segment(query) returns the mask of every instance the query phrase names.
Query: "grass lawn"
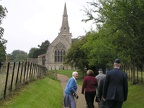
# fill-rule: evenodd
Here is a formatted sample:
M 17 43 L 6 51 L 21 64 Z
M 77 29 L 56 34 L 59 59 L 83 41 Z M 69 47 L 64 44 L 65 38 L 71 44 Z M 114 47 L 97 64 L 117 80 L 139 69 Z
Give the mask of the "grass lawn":
M 133 85 L 129 82 L 129 85 L 128 98 L 126 102 L 124 102 L 123 108 L 144 108 L 144 86 L 139 84 Z
M 0 101 L 0 108 L 62 108 L 62 104 L 63 96 L 62 88 L 59 82 L 60 81 L 50 79 L 49 77 L 44 77 L 46 78 L 42 79 L 32 82 L 25 86 L 20 89 L 20 91 L 17 91 L 12 97 L 5 100 Z

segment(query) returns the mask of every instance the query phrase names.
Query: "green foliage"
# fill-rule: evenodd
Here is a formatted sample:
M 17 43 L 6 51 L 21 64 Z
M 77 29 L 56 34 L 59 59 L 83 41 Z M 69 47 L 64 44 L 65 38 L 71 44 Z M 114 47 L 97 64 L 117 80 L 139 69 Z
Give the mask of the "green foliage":
M 143 33 L 144 34 L 143 28 L 144 30 L 144 19 L 143 21 L 144 15 L 143 16 L 144 10 L 144 1 L 142 0 L 118 0 L 120 1 L 112 0 L 106 0 L 108 1 L 102 0 L 100 0 L 96 2 L 95 1 L 91 2 L 88 3 L 90 8 L 85 8 L 86 16 L 87 14 L 87 19 L 86 19 L 82 21 L 86 21 L 93 20 L 95 24 L 96 24 L 98 29 L 95 35 L 92 33 L 88 34 L 89 36 L 88 42 L 86 43 L 85 48 L 91 48 L 91 50 L 89 53 L 88 59 L 90 64 L 93 65 L 101 62 L 105 64 L 108 63 L 109 65 L 108 61 L 112 61 L 114 58 L 118 57 L 124 62 L 130 62 L 138 64 L 142 64 L 144 59 L 144 49 L 143 45 L 144 39 Z
M 0 42 L 0 62 L 5 62 L 5 61 L 6 56 L 5 58 L 6 51 L 5 53 L 5 48 Z
M 38 56 L 38 50 L 40 49 L 36 48 L 31 48 L 28 55 L 29 58 L 37 58 Z
M 8 54 L 8 57 L 9 61 L 15 62 L 24 61 L 27 59 L 27 53 L 23 51 L 19 50 L 15 50 L 10 54 Z
M 41 43 L 41 45 L 38 45 L 40 49 L 42 54 L 45 54 L 49 45 L 50 45 L 50 43 L 47 39 L 46 41 Z
M 62 108 L 63 94 L 62 88 L 59 82 L 60 81 L 53 80 L 47 77 L 46 78 L 36 81 L 32 83 L 30 83 L 23 88 L 22 88 L 18 91 L 10 98 L 12 99 L 1 101 L 0 104 L 0 108 L 33 108 L 31 107 L 38 108 Z
M 74 42 L 73 42 L 72 46 L 68 51 L 65 57 L 65 63 L 67 63 L 71 65 L 73 67 L 77 67 L 82 70 L 86 65 L 87 67 L 87 56 L 83 50 L 82 51 L 82 47 L 86 40 L 85 37 L 81 37 L 81 38 Z
M 0 28 L 0 62 L 4 62 L 5 60 L 5 55 L 6 53 L 5 48 L 5 44 L 7 41 L 1 37 L 3 37 L 4 30 L 1 26 Z M 4 8 L 1 4 L 0 6 L 0 26 L 2 23 L 2 21 L 4 17 L 5 17 L 7 12 L 6 8 Z
M 2 21 L 5 16 L 6 16 L 7 11 L 8 10 L 1 5 L 0 6 L 0 26 L 2 23 Z M 0 28 L 0 43 L 3 43 L 4 40 L 2 38 L 4 31 L 4 30 L 1 26 Z
M 144 15 L 143 16 L 144 10 L 144 1 L 142 0 L 118 0 L 120 1 L 112 0 L 98 0 L 97 2 L 93 1 L 94 2 L 88 2 L 89 6 L 89 7 L 84 10 L 87 16 L 87 18 L 88 19 L 82 20 L 86 22 L 92 20 L 97 27 L 97 30 L 93 31 L 92 30 L 87 33 L 84 37 L 80 38 L 73 44 L 71 48 L 68 52 L 66 58 L 66 62 L 72 65 L 76 66 L 81 69 L 85 66 L 88 68 L 94 66 L 98 68 L 102 67 L 104 70 L 107 66 L 112 68 L 113 60 L 118 57 L 123 62 L 132 63 L 136 63 L 137 65 L 141 65 L 144 61 L 144 49 L 143 45 L 144 41 L 144 19 L 143 21 Z
M 29 58 L 36 58 L 40 55 L 45 54 L 47 51 L 47 49 L 50 44 L 50 43 L 47 39 L 46 41 L 41 43 L 42 44 L 37 46 L 40 48 L 31 48 L 28 55 Z
M 144 40 L 144 35 L 143 37 L 144 30 L 143 32 L 144 27 L 143 14 L 142 14 L 144 11 L 143 6 L 144 8 L 144 2 L 143 0 L 119 1 L 109 0 L 106 2 L 101 2 L 103 5 L 103 9 L 101 9 L 100 13 L 104 16 L 106 20 L 105 23 L 106 26 L 103 27 L 106 27 L 104 28 L 109 30 L 109 34 L 114 37 L 112 41 L 114 46 L 117 46 L 115 50 L 117 51 L 117 55 L 121 57 L 119 58 L 126 58 L 127 55 L 127 59 L 125 60 L 131 60 L 131 62 L 136 63 L 142 63 L 143 61 L 144 55 L 144 48 L 142 44 Z

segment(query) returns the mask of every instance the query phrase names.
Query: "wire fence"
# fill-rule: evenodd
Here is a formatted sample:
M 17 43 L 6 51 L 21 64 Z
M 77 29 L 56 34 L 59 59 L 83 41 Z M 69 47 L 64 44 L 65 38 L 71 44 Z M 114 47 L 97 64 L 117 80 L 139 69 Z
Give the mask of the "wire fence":
M 4 99 L 8 96 L 12 94 L 12 92 L 19 88 L 23 85 L 31 81 L 44 77 L 47 73 L 48 72 L 46 67 L 36 64 L 29 62 L 6 62 L 8 63 L 4 62 L 5 63 L 0 62 L 0 99 Z

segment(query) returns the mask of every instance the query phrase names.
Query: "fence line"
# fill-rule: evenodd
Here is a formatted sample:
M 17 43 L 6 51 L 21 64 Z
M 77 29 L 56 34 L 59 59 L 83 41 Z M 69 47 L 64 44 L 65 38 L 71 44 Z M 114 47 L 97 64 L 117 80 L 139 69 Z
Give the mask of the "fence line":
M 144 84 L 144 65 L 138 66 L 140 65 L 132 64 L 126 64 L 122 66 L 122 70 L 127 73 L 128 79 L 134 84 L 135 84 L 139 83 Z
M 44 77 L 47 73 L 48 71 L 46 67 L 33 63 L 29 62 L 7 62 L 1 63 L 0 61 L 0 99 L 4 99 L 8 96 L 12 94 L 11 93 L 22 86 L 22 85 L 34 80 Z M 127 73 L 128 78 L 133 84 L 140 83 L 144 85 L 144 65 L 138 66 L 135 64 L 126 64 L 121 66 L 122 70 Z
M 4 63 L 0 63 L 1 64 L 0 67 L 0 99 L 4 99 L 8 96 L 12 94 L 11 93 L 22 86 L 22 85 L 34 80 L 44 77 L 47 73 L 48 72 L 46 68 L 46 67 L 36 64 L 29 62 L 2 62 Z

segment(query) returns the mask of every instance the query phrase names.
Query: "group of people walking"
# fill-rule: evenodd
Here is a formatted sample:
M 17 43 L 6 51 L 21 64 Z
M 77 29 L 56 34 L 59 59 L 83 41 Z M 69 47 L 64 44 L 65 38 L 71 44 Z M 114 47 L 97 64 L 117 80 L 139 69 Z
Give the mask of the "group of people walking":
M 87 76 L 84 77 L 82 87 L 81 93 L 84 94 L 86 103 L 87 104 L 87 108 L 94 108 L 94 102 L 97 102 L 99 108 L 122 108 L 123 102 L 127 100 L 128 88 L 128 84 L 127 77 L 126 73 L 121 70 L 120 68 L 121 64 L 119 59 L 115 59 L 113 67 L 114 67 L 114 69 L 105 71 L 107 72 L 104 75 L 102 69 L 99 69 L 98 72 L 99 73 L 96 77 L 94 74 L 93 70 L 88 70 L 87 72 Z M 78 72 L 74 72 L 73 71 L 72 76 L 67 83 L 65 90 L 64 102 L 64 106 L 70 108 L 76 108 L 75 98 L 78 99 L 78 96 L 76 92 L 77 90 L 77 84 L 76 80 L 78 76 Z

